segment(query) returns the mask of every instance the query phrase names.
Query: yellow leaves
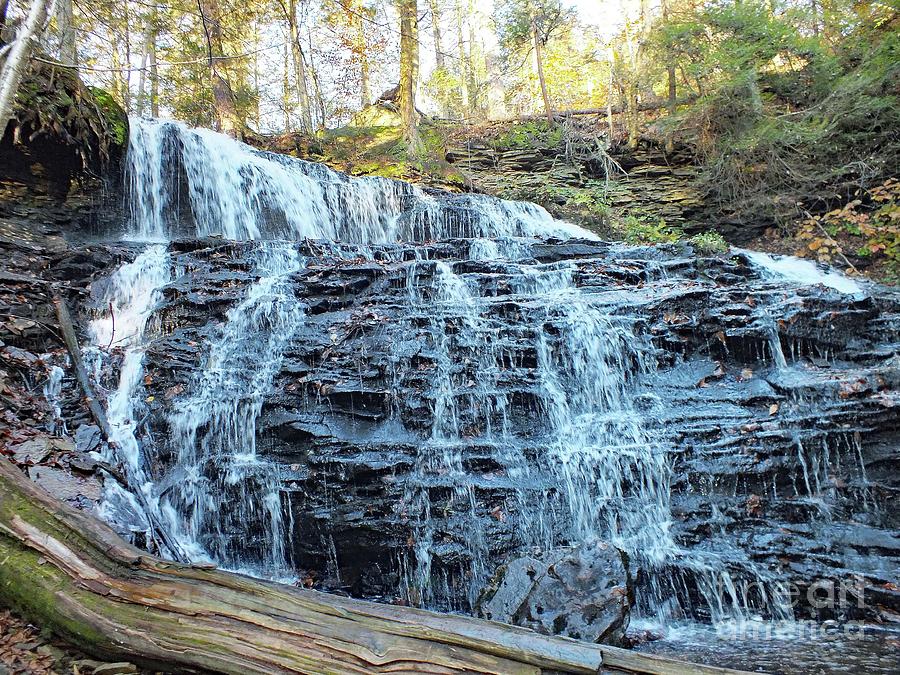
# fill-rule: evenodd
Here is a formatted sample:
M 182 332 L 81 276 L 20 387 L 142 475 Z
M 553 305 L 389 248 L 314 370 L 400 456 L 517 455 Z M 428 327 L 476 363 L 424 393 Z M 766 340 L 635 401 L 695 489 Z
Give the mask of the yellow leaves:
M 780 407 L 778 403 L 774 403 L 769 406 L 769 415 L 772 416 L 776 415 L 778 412 Z

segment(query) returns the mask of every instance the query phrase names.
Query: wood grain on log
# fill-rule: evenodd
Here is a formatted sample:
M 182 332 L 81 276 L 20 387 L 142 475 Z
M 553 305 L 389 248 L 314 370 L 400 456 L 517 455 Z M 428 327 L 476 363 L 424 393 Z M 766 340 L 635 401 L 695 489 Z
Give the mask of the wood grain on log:
M 231 573 L 161 560 L 132 547 L 96 518 L 56 501 L 5 459 L 0 459 L 0 602 L 87 652 L 103 658 L 132 660 L 148 667 L 187 672 L 255 673 L 487 673 L 497 675 L 538 674 L 543 672 L 598 673 L 602 667 L 649 673 L 736 673 L 725 669 L 682 663 L 670 659 L 566 639 L 540 635 L 525 629 L 465 617 L 367 602 L 257 580 Z

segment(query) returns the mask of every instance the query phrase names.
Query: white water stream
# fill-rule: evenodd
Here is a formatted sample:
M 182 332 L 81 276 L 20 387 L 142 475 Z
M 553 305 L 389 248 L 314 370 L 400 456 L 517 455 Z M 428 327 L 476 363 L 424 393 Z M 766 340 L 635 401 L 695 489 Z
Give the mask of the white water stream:
M 257 453 L 256 423 L 291 340 L 304 321 L 304 308 L 294 295 L 291 276 L 304 265 L 291 241 L 310 238 L 367 245 L 401 240 L 416 241 L 462 237 L 470 239 L 469 257 L 474 260 L 527 257 L 532 237 L 594 237 L 588 232 L 553 218 L 538 206 L 474 195 L 438 199 L 409 184 L 378 178 L 349 178 L 323 166 L 258 151 L 218 134 L 173 123 L 132 120 L 127 172 L 131 218 L 125 238 L 151 244 L 112 275 L 99 317 L 92 325 L 93 351 L 103 359 L 122 348 L 118 387 L 108 400 L 108 413 L 118 447 L 117 456 L 103 458 L 125 464 L 131 487 L 142 492 L 140 503 L 111 487 L 106 499 L 109 518 L 124 504 L 134 512 L 148 507 L 168 529 L 182 555 L 271 578 L 291 577 L 290 543 L 277 466 Z M 554 495 L 545 495 L 523 521 L 522 544 L 539 545 L 600 537 L 611 540 L 643 564 L 659 571 L 685 553 L 672 542 L 669 501 L 670 449 L 650 428 L 633 401 L 633 381 L 656 368 L 652 347 L 629 319 L 612 315 L 576 286 L 569 265 L 522 265 L 512 289 L 537 307 L 533 337 L 537 356 L 536 413 L 545 425 L 545 467 L 560 486 Z M 530 472 L 505 417 L 509 402 L 498 386 L 504 356 L 490 316 L 490 299 L 478 296 L 447 262 L 416 261 L 409 266 L 408 303 L 430 319 L 425 340 L 436 361 L 430 396 L 434 423 L 419 447 L 414 482 L 405 495 L 406 506 L 416 517 L 415 559 L 406 578 L 406 595 L 413 603 L 432 604 L 441 593 L 431 569 L 435 532 L 430 518 L 429 487 L 439 480 L 452 488 L 454 501 L 474 515 L 478 507 L 474 485 L 461 462 L 461 447 L 475 438 L 496 448 L 496 459 L 514 480 Z M 202 363 L 168 421 L 177 455 L 168 475 L 149 481 L 142 452 L 143 360 L 149 319 L 160 305 L 174 269 L 165 243 L 177 236 L 200 238 L 214 235 L 233 240 L 264 239 L 251 262 L 253 282 L 203 348 Z M 708 583 L 710 608 L 716 618 L 749 610 L 740 594 L 720 591 L 734 587 L 730 573 L 711 556 L 689 562 Z M 469 601 L 490 570 L 484 534 L 473 526 L 467 541 Z M 765 268 L 810 278 L 809 270 L 750 256 Z M 855 292 L 849 280 L 820 274 L 814 278 L 846 292 Z M 549 520 L 555 504 L 569 513 L 564 527 Z M 460 382 L 459 352 L 472 359 Z M 472 428 L 460 426 L 463 412 Z M 654 603 L 663 605 L 661 586 Z

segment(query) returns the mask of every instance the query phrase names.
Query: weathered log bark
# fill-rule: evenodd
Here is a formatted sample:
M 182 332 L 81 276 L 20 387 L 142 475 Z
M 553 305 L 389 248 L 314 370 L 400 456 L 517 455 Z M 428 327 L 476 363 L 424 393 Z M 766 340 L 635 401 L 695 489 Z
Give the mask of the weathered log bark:
M 366 602 L 260 581 L 225 572 L 163 561 L 134 548 L 93 517 L 57 502 L 5 459 L 0 459 L 0 602 L 87 652 L 103 658 L 129 659 L 147 667 L 192 672 L 251 673 L 487 673 L 499 675 L 546 672 L 597 673 L 601 667 L 651 673 L 734 673 L 723 669 L 681 663 L 664 658 L 570 640 L 539 635 L 528 630 L 470 618 Z
M 113 440 L 113 435 L 103 406 L 95 394 L 83 362 L 81 351 L 70 314 L 65 300 L 60 295 L 55 295 L 53 301 L 60 330 L 63 340 L 71 358 L 78 382 L 84 394 L 86 403 L 105 440 L 109 442 Z

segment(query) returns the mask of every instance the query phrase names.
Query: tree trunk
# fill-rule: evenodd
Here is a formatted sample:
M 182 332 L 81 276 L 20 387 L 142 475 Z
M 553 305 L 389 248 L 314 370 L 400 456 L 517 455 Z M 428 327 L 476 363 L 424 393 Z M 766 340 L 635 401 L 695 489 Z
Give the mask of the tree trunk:
M 366 20 L 372 18 L 373 11 L 366 7 L 361 0 L 355 0 L 351 6 L 352 12 L 348 9 L 351 26 L 355 32 L 354 41 L 354 54 L 359 59 L 360 79 L 360 104 L 363 109 L 371 105 L 369 49 L 366 38 Z
M 606 111 L 608 130 L 608 142 L 610 146 L 614 141 L 614 132 L 613 109 L 612 101 L 615 77 L 615 51 L 611 42 L 608 48 L 608 56 L 609 70 Z
M 308 87 L 306 69 L 297 18 L 297 11 L 296 0 L 288 0 L 288 22 L 290 35 L 292 59 L 298 98 L 298 106 L 300 110 L 301 130 L 306 133 L 312 133 L 313 127 L 309 91 Z
M 439 0 L 429 0 L 429 5 L 432 21 L 432 30 L 434 43 L 436 68 L 442 69 L 446 66 L 442 46 L 441 13 L 439 4 Z
M 292 130 L 290 116 L 291 103 L 290 100 L 290 85 L 289 72 L 290 50 L 287 42 L 285 42 L 284 49 L 283 70 L 282 93 L 283 121 L 284 131 L 289 134 Z
M 215 111 L 217 130 L 237 138 L 242 134 L 244 125 L 238 113 L 234 96 L 228 77 L 224 59 L 223 35 L 218 0 L 198 0 L 202 22 L 207 44 L 207 60 L 210 72 Z
M 666 65 L 668 81 L 668 113 L 671 118 L 676 114 L 677 104 L 677 90 L 676 83 L 675 64 L 670 52 L 666 57 Z M 666 137 L 665 148 L 665 153 L 671 153 L 674 149 L 673 130 L 670 130 Z M 662 0 L 661 6 L 663 23 L 668 24 L 668 0 Z
M 463 29 L 463 17 L 462 0 L 457 0 L 456 9 L 457 34 L 458 38 L 457 42 L 459 55 L 459 68 L 460 98 L 465 117 L 467 117 L 470 110 L 470 104 L 468 84 L 468 76 L 469 68 L 465 50 L 465 41 Z
M 67 64 L 78 65 L 78 57 L 76 41 L 76 31 L 74 23 L 73 0 L 56 0 L 56 16 L 58 35 L 60 43 L 59 57 L 61 62 Z
M 320 83 L 316 66 L 312 59 L 314 52 L 314 48 L 310 30 L 307 31 L 307 39 L 309 59 L 309 69 L 313 85 L 313 90 L 318 111 L 318 124 L 317 128 L 324 129 L 326 124 L 326 107 Z
M 550 124 L 554 123 L 550 101 L 547 90 L 543 68 L 542 47 L 535 19 L 532 17 L 531 30 L 535 54 L 536 66 L 538 76 L 543 100 L 546 118 Z
M 7 56 L 0 69 L 0 134 L 2 134 L 7 122 L 12 115 L 16 95 L 19 85 L 28 65 L 32 50 L 45 26 L 48 14 L 47 0 L 32 0 L 28 13 L 16 33 Z
M 428 674 L 481 673 L 500 675 L 555 673 L 596 673 L 609 668 L 650 673 L 725 675 L 736 671 L 682 663 L 670 659 L 566 639 L 538 635 L 529 630 L 460 616 L 366 602 L 257 580 L 235 574 L 160 560 L 131 546 L 90 515 L 60 503 L 36 485 L 6 458 L 0 459 L 0 602 L 88 653 L 104 659 L 126 659 L 151 669 L 245 674 L 300 673 L 362 674 L 383 672 Z
M 151 8 L 150 21 L 150 26 L 152 38 L 149 42 L 149 51 L 148 55 L 149 65 L 149 71 L 150 91 L 149 95 L 151 116 L 155 118 L 159 116 L 159 80 L 157 59 L 156 44 L 159 32 L 158 11 L 155 5 Z
M 145 34 L 145 38 L 142 46 L 141 55 L 138 91 L 136 102 L 136 113 L 138 117 L 143 117 L 146 101 L 146 76 L 147 64 L 149 53 L 149 42 L 151 38 L 148 30 Z
M 441 16 L 441 12 L 439 4 L 440 0 L 429 0 L 429 6 L 432 23 L 432 32 L 434 44 L 436 70 L 445 71 L 445 61 L 442 44 Z M 448 117 L 448 112 L 444 103 L 440 103 L 440 117 Z
M 407 155 L 412 157 L 418 154 L 420 143 L 417 128 L 415 101 L 415 95 L 418 73 L 418 45 L 417 4 L 416 0 L 399 0 L 400 24 L 400 62 L 399 105 L 404 136 L 407 147 Z

